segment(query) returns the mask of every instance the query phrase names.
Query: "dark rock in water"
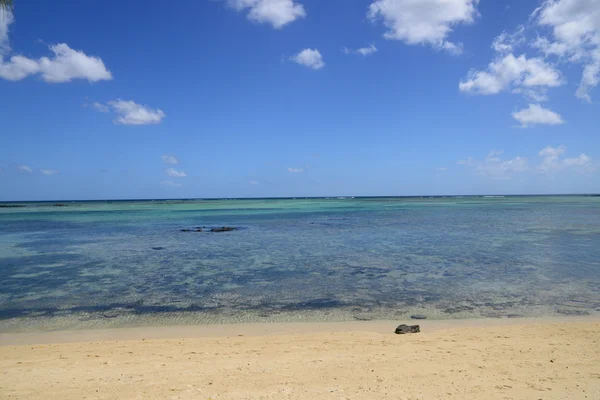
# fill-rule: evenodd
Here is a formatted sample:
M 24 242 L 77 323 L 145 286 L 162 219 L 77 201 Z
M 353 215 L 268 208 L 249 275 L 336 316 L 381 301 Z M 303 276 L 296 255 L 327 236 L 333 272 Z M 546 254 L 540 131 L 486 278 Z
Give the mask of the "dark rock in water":
M 163 247 L 153 247 L 150 249 L 157 250 L 162 250 L 165 248 Z
M 25 205 L 21 205 L 7 204 L 0 204 L 0 208 L 17 208 L 26 207 Z
M 354 319 L 360 321 L 369 321 L 373 320 L 373 317 L 367 316 L 355 316 L 357 315 L 353 316 Z
M 230 227 L 222 227 L 218 228 L 213 228 L 212 227 L 211 232 L 227 232 L 236 230 L 236 228 Z
M 584 310 L 576 310 L 564 309 L 560 309 L 556 311 L 558 312 L 557 313 L 564 315 L 571 316 L 581 316 L 590 315 L 590 313 Z
M 395 331 L 396 334 L 404 334 L 419 333 L 420 331 L 420 326 L 418 325 L 411 325 L 411 326 L 404 324 L 402 324 L 397 327 Z
M 195 232 L 202 232 L 204 231 L 200 228 L 195 229 Z
M 410 318 L 412 319 L 421 320 L 426 319 L 428 318 L 424 315 L 420 314 L 414 314 L 416 315 L 411 315 Z
M 110 319 L 118 317 L 119 314 L 118 313 L 113 311 L 110 311 L 103 314 L 104 319 L 105 318 L 109 318 Z
M 184 232 L 192 232 L 192 230 L 190 229 L 182 229 L 179 231 Z
M 509 318 L 522 318 L 525 317 L 521 314 L 507 314 L 506 317 Z
M 57 203 L 59 204 L 53 204 L 53 207 L 66 207 L 69 205 L 63 204 Z

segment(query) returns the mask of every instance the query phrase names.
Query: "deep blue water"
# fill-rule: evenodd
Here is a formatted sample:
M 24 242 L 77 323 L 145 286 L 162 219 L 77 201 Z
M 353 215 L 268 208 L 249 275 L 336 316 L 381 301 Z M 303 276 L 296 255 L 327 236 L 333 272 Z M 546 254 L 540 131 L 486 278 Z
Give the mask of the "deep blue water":
M 67 202 L 65 207 L 56 207 L 51 203 L 26 203 L 26 207 L 0 208 L 0 331 L 184 323 L 405 318 L 417 313 L 433 318 L 449 318 L 600 314 L 600 197 L 570 196 L 566 197 L 297 199 L 101 202 Z M 232 232 L 215 233 L 206 231 L 219 225 L 239 228 Z M 195 227 L 205 227 L 203 232 L 180 232 Z

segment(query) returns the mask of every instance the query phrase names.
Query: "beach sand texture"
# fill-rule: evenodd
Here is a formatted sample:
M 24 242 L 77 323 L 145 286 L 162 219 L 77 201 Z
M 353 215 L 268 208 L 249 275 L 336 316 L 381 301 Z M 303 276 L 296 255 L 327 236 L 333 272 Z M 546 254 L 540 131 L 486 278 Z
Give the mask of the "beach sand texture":
M 600 323 L 596 320 L 555 323 L 527 323 L 502 326 L 480 326 L 443 329 L 411 335 L 398 335 L 356 331 L 247 336 L 105 341 L 35 345 L 0 346 L 0 399 L 340 399 L 544 399 L 600 399 Z

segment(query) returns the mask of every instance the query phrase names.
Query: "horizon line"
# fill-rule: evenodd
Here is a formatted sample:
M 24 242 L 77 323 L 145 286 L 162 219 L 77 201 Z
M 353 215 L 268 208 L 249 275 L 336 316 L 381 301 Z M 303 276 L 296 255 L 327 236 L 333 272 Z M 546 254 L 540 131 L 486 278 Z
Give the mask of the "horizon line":
M 461 194 L 447 195 L 404 195 L 362 196 L 293 196 L 271 197 L 193 197 L 171 198 L 132 198 L 96 199 L 61 199 L 39 200 L 0 200 L 0 204 L 15 203 L 29 203 L 72 202 L 113 202 L 150 201 L 190 201 L 213 200 L 291 200 L 314 199 L 332 199 L 336 200 L 349 199 L 369 199 L 402 198 L 449 198 L 472 197 L 563 197 L 570 196 L 593 197 L 600 196 L 600 193 L 552 193 L 548 194 L 473 194 L 465 195 Z

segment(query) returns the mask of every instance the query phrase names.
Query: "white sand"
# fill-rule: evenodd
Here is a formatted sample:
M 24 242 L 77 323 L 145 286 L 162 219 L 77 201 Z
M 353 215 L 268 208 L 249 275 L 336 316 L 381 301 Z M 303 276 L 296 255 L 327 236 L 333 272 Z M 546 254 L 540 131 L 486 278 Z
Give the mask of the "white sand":
M 395 322 L 371 322 L 312 324 L 263 324 L 226 326 L 142 328 L 98 331 L 0 335 L 0 399 L 281 399 L 545 399 L 600 399 L 600 323 L 599 319 L 563 319 L 436 322 L 419 322 L 424 332 L 412 335 L 394 335 Z

